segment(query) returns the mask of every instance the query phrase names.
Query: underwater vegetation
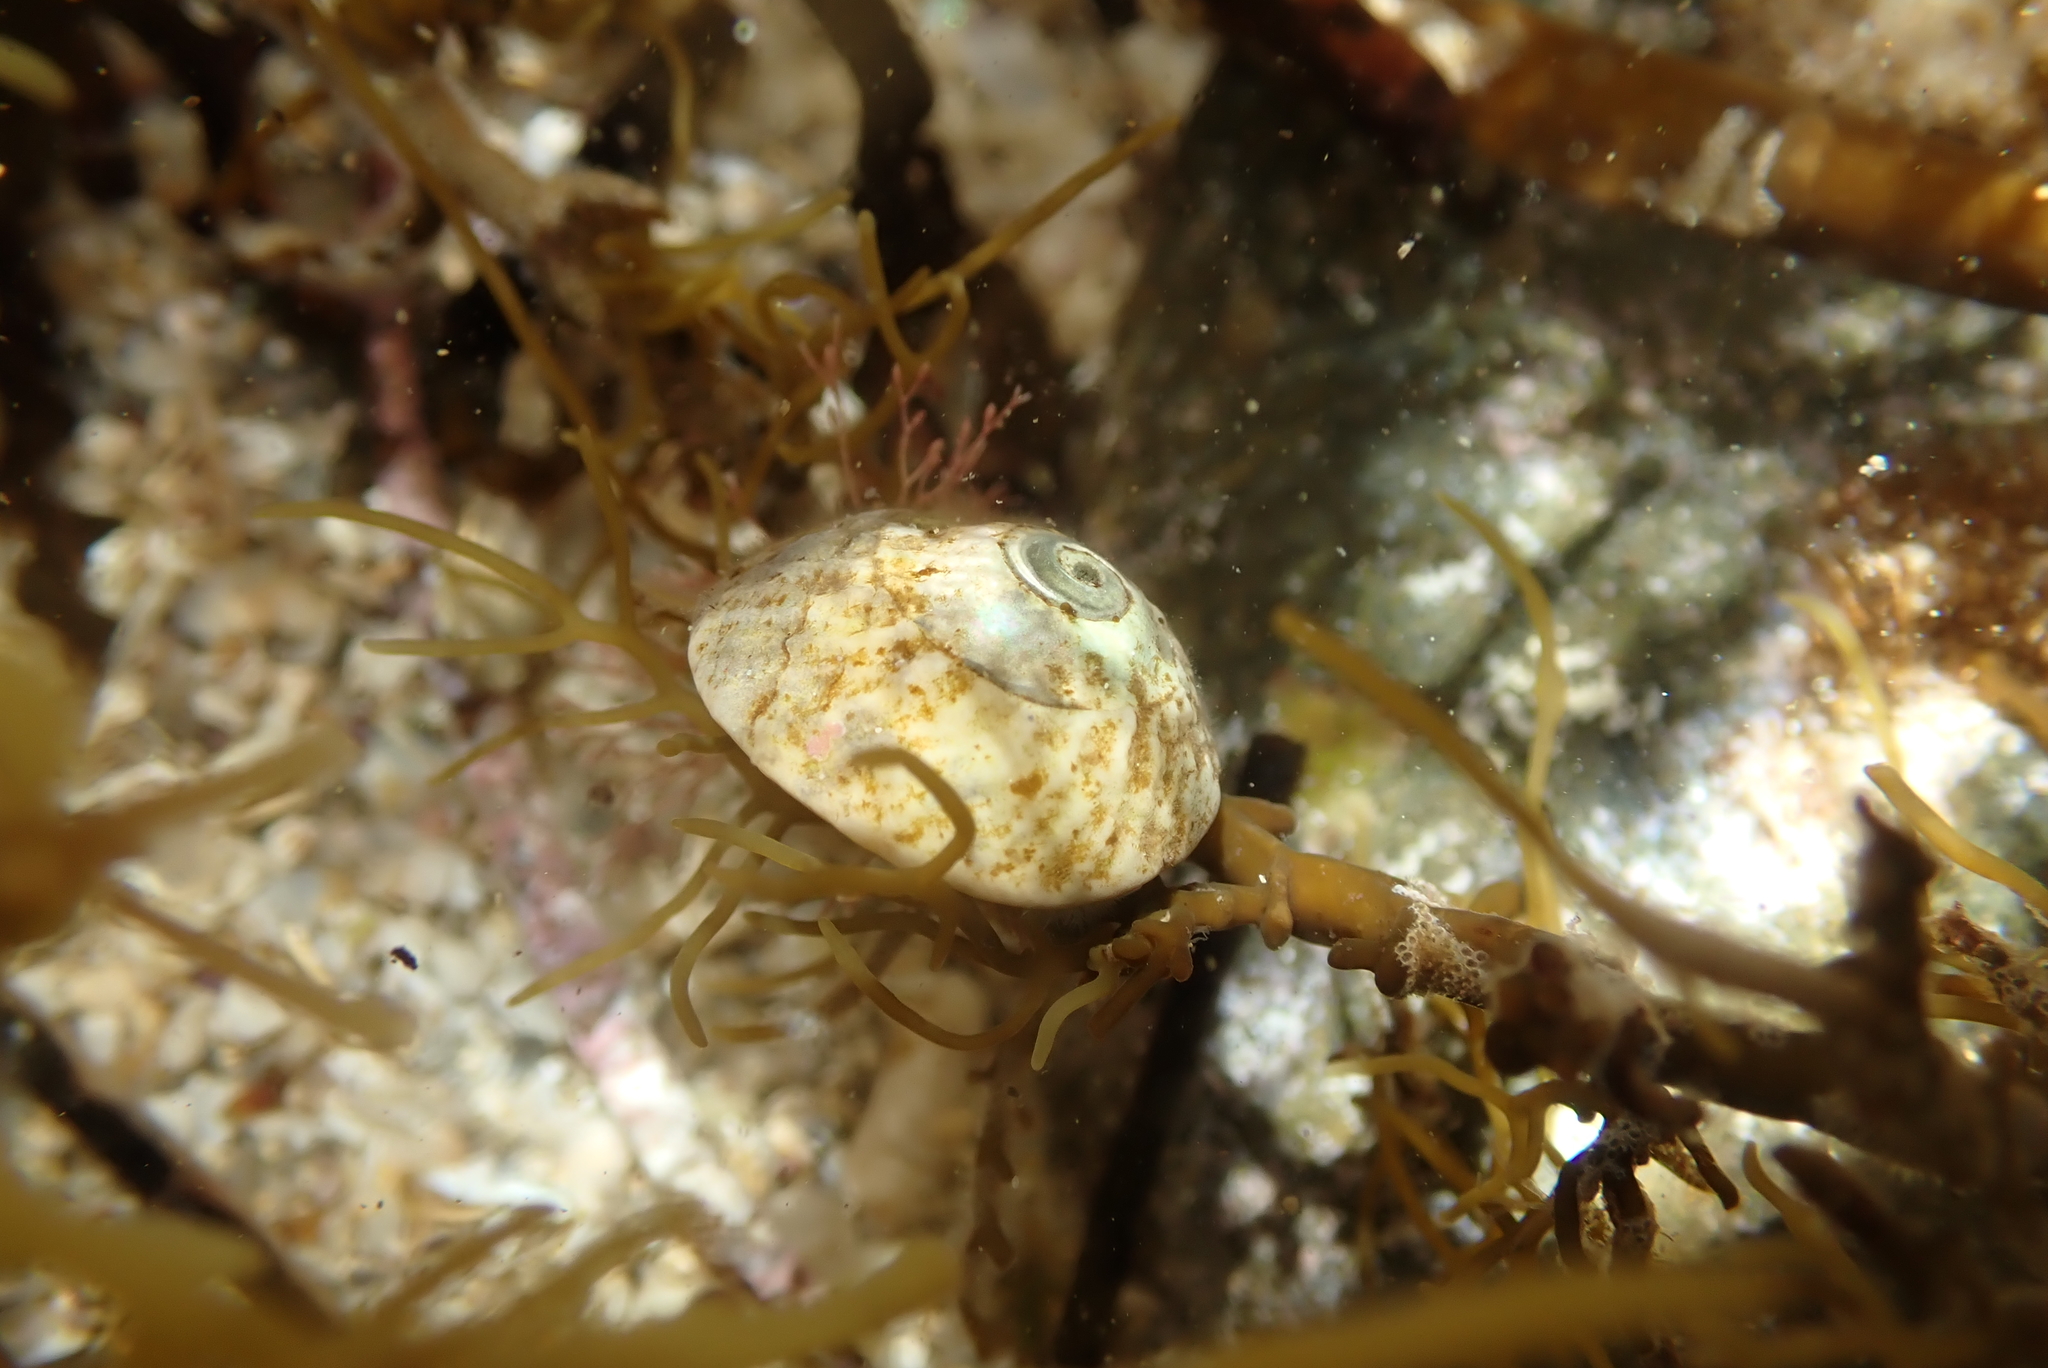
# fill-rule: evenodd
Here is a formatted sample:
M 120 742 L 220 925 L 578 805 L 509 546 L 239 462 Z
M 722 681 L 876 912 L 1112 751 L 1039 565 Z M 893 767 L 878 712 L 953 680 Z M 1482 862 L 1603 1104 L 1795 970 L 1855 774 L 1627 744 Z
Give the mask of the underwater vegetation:
M 1378 1175 L 1432 1246 L 1439 1286 L 1332 1322 L 1181 1356 L 1204 1362 L 1512 1363 L 1527 1360 L 1935 1364 L 2019 1361 L 2042 1329 L 2037 1280 L 1930 1241 L 1844 1162 L 1809 1144 L 1740 1159 L 1784 1231 L 1680 1263 L 1656 1258 L 1657 1217 L 1636 1173 L 1652 1161 L 1732 1206 L 1737 1190 L 1698 1131 L 1706 1104 L 1799 1122 L 1883 1160 L 2008 1204 L 2023 1227 L 2048 1164 L 2048 1090 L 2037 1067 L 2046 985 L 2036 953 L 1926 896 L 1938 853 L 2007 886 L 2041 919 L 2048 889 L 1960 836 L 1907 785 L 1896 742 L 1870 775 L 1897 818 L 1868 810 L 1849 917 L 1853 953 L 1819 966 L 1754 948 L 1663 913 L 1566 847 L 1543 810 L 1565 693 L 1552 607 L 1541 582 L 1498 528 L 1446 493 L 1444 504 L 1512 577 L 1538 644 L 1529 756 L 1512 780 L 1431 700 L 1300 610 L 1277 613 L 1275 635 L 1450 761 L 1516 831 L 1521 872 L 1458 900 L 1419 882 L 1291 848 L 1288 807 L 1220 791 L 1223 766 L 1171 624 L 1106 560 L 1073 538 L 1000 515 L 996 489 L 973 478 L 978 451 L 1014 410 L 987 397 L 948 441 L 919 445 L 920 397 L 970 332 L 969 281 L 1033 224 L 1165 129 L 1146 129 L 963 260 L 890 286 L 871 217 L 854 220 L 857 287 L 798 272 L 749 281 L 736 255 L 838 208 L 823 201 L 738 241 L 660 248 L 649 207 L 615 184 L 537 206 L 415 67 L 414 28 L 503 18 L 558 38 L 585 24 L 646 22 L 636 7 L 314 5 L 263 10 L 383 136 L 443 217 L 555 404 L 602 534 L 570 586 L 463 532 L 345 498 L 274 502 L 259 519 L 332 520 L 410 537 L 518 612 L 495 634 L 372 642 L 370 653 L 463 661 L 598 647 L 628 662 L 643 690 L 629 701 L 565 712 L 534 706 L 449 767 L 451 774 L 556 731 L 662 722 L 665 757 L 715 757 L 746 789 L 737 812 L 676 817 L 709 851 L 623 934 L 538 976 L 522 999 L 565 987 L 653 944 L 672 920 L 703 907 L 671 958 L 669 1001 L 696 1046 L 776 1037 L 789 999 L 862 1000 L 935 1045 L 979 1054 L 1029 1039 L 1038 1066 L 1075 1015 L 1101 1039 L 1162 981 L 1189 979 L 1205 939 L 1249 927 L 1269 949 L 1306 941 L 1392 998 L 1422 998 L 1457 1027 L 1460 1049 L 1359 1055 L 1340 1066 L 1376 1080 L 1369 1102 L 1384 1138 Z M 418 1314 L 430 1296 L 545 1221 L 523 1209 L 449 1242 L 394 1295 L 333 1325 L 303 1324 L 276 1295 L 255 1242 L 170 1212 L 87 1213 L 0 1166 L 0 1260 L 75 1277 L 119 1308 L 103 1362 L 750 1364 L 823 1352 L 958 1292 L 962 1257 L 948 1242 L 910 1241 L 889 1265 L 805 1299 L 709 1298 L 678 1316 L 617 1329 L 584 1314 L 595 1283 L 660 1239 L 692 1236 L 696 1211 L 650 1208 L 505 1305 L 450 1329 Z M 0 941 L 10 951 L 105 909 L 143 922 L 218 973 L 238 976 L 374 1046 L 397 1047 L 407 1027 L 394 1007 L 296 982 L 154 911 L 113 867 L 177 826 L 321 781 L 350 761 L 349 742 L 316 726 L 282 749 L 138 799 L 71 809 L 66 796 L 88 698 L 47 626 L 16 614 L 0 620 Z M 762 420 L 755 442 L 675 464 L 693 525 L 655 513 L 653 450 L 669 434 L 658 372 L 669 346 L 710 367 Z M 1017 985 L 992 1029 L 949 1031 L 888 986 L 912 946 Z M 697 963 L 741 914 L 756 928 L 821 946 L 799 971 L 723 985 L 710 1012 L 692 994 Z M 1395 1077 L 1423 1078 L 1476 1101 L 1486 1119 L 1477 1160 L 1399 1108 Z M 1806 606 L 1879 710 L 1884 696 L 1854 626 L 1820 600 Z M 642 587 L 652 554 L 689 558 L 700 590 L 674 611 Z M 849 351 L 888 359 L 861 418 L 841 422 Z M 1569 1161 L 1551 1151 L 1549 1121 L 1559 1107 L 1602 1122 L 1598 1139 Z M 1606 916 L 1643 964 L 1564 926 L 1567 896 Z M 538 281 L 539 307 L 469 222 L 480 207 Z M 1738 990 L 1795 1010 L 1797 1027 L 1728 1010 L 1707 988 Z M 1936 1021 L 1991 1026 L 1993 1043 L 1966 1057 Z M 977 1184 L 1009 1182 L 1000 1134 L 981 1148 Z M 1002 1261 L 1000 1217 L 977 1223 L 977 1256 Z M 817 469 L 837 482 L 832 501 L 782 481 Z M 1434 1207 L 1417 1188 L 1412 1158 L 1453 1196 Z M 2016 711 L 2039 706 L 2023 682 L 2006 680 Z
M 103 877 L 107 864 L 142 854 L 167 832 L 210 812 L 237 809 L 333 775 L 355 758 L 346 736 L 316 729 L 269 755 L 125 801 L 77 810 L 63 805 L 64 788 L 76 767 L 87 701 L 61 642 L 48 626 L 15 606 L 11 586 L 0 611 L 0 705 L 10 718 L 0 753 L 6 793 L 0 822 L 0 945 L 8 949 L 57 934 L 86 903 L 135 920 L 221 973 L 235 976 L 323 1020 L 345 1036 L 386 1050 L 406 1043 L 412 1031 L 403 1009 L 372 998 L 347 998 L 271 968 L 202 933 L 181 926 L 130 890 Z
M 1647 211 L 1682 226 L 1848 259 L 1876 275 L 2010 307 L 2039 310 L 2048 273 L 2048 205 L 2034 161 L 1948 133 L 1932 134 L 1804 93 L 1733 65 L 1582 27 L 1513 0 L 1449 0 L 1444 5 L 1390 0 L 1294 0 L 1277 6 L 1222 6 L 1229 21 L 1250 30 L 1285 34 L 1317 63 L 1362 93 L 1368 106 L 1418 126 L 1455 126 L 1487 161 L 1531 181 L 1557 186 L 1602 207 Z
M 1795 1116 L 1872 1151 L 1964 1183 L 2029 1180 L 2047 1160 L 2048 1100 L 2018 1078 L 1964 1065 L 1928 1030 L 1926 1013 L 1952 1001 L 2026 1035 L 2029 1017 L 1997 1014 L 1990 1003 L 2032 1004 L 2039 990 L 2008 947 L 1954 909 L 1942 918 L 1942 942 L 1970 959 L 1930 993 L 1924 889 L 1934 866 L 1910 839 L 1873 818 L 1853 915 L 1868 947 L 1845 962 L 1813 969 L 1677 923 L 1614 888 L 1560 845 L 1540 813 L 1426 700 L 1296 613 L 1277 620 L 1278 631 L 1444 751 L 1529 838 L 1531 868 L 1547 864 L 1672 971 L 1792 1001 L 1824 1025 L 1812 1033 L 1759 1030 L 1647 992 L 1597 951 L 1524 920 L 1433 901 L 1427 891 L 1336 861 L 1290 854 L 1273 833 L 1289 825 L 1283 808 L 1232 799 L 1196 857 L 1233 882 L 1184 890 L 1111 943 L 1088 997 L 1114 992 L 1101 1017 L 1163 975 L 1186 976 L 1191 933 L 1250 923 L 1275 945 L 1292 934 L 1331 945 L 1333 966 L 1370 971 L 1386 994 L 1430 993 L 1471 1007 L 1477 1073 L 1433 1054 L 1358 1060 L 1370 1074 L 1417 1070 L 1486 1101 L 1508 1132 L 1491 1173 L 1475 1175 L 1424 1132 L 1408 1132 L 1420 1155 L 1467 1189 L 1458 1205 L 1495 1223 L 1492 1239 L 1449 1255 L 1459 1286 L 1403 1310 L 1232 1350 L 1221 1359 L 1317 1361 L 1343 1344 L 1372 1343 L 1377 1360 L 1436 1364 L 1661 1335 L 1740 1362 L 1769 1342 L 1776 1362 L 1824 1362 L 1881 1349 L 1888 1363 L 1996 1361 L 1997 1344 L 2031 1332 L 2025 1308 L 1956 1326 L 1895 1324 L 1887 1297 L 1843 1251 L 1826 1217 L 1920 1272 L 1926 1256 L 1846 1170 L 1820 1150 L 1786 1147 L 1777 1154 L 1812 1206 L 1780 1191 L 1748 1154 L 1750 1179 L 1778 1205 L 1794 1240 L 1787 1248 L 1747 1247 L 1706 1266 L 1644 1267 L 1656 1228 L 1633 1171 L 1653 1158 L 1733 1200 L 1733 1191 L 1693 1129 L 1700 1107 L 1670 1087 L 1767 1114 Z M 137 1362 L 179 1362 L 230 1336 L 240 1361 L 557 1361 L 601 1347 L 606 1361 L 629 1362 L 689 1343 L 693 1362 L 752 1362 L 838 1337 L 944 1292 L 952 1257 L 937 1249 L 908 1249 L 888 1275 L 782 1315 L 704 1307 L 657 1331 L 581 1332 L 563 1318 L 599 1273 L 660 1230 L 659 1216 L 606 1242 L 504 1315 L 438 1338 L 407 1335 L 405 1307 L 508 1232 L 475 1237 L 357 1330 L 327 1342 L 210 1286 L 252 1276 L 252 1251 L 176 1217 L 136 1216 L 122 1226 L 75 1215 L 9 1177 L 9 1226 L 26 1240 L 13 1254 L 84 1274 L 122 1300 Z M 1528 1188 L 1543 1152 L 1547 1109 L 1560 1104 L 1603 1115 L 1602 1138 L 1562 1167 L 1547 1203 Z M 1883 766 L 1877 781 L 1938 847 L 2006 878 L 2037 908 L 2043 891 L 1954 836 Z M 828 918 L 815 924 L 857 985 L 887 1009 L 894 1002 Z M 883 874 L 846 881 L 859 895 L 945 907 L 949 900 Z M 1592 1280 L 1583 1221 L 1593 1200 L 1606 1211 L 1610 1271 Z M 1882 1317 L 1822 1318 L 1796 1333 L 1751 1327 L 1757 1317 L 1810 1317 L 1829 1304 Z M 818 864 L 729 828 L 716 834 L 818 875 Z M 1576 1280 L 1530 1262 L 1545 1231 Z M 1515 1094 L 1498 1081 L 1539 1064 L 1557 1076 Z M 995 1043 L 946 1037 L 898 1005 L 899 1019 L 958 1049 Z M 1502 1283 L 1467 1280 L 1503 1260 L 1518 1271 Z M 929 766 L 910 764 L 941 799 L 951 788 Z M 147 1271 L 169 1266 L 191 1281 L 166 1286 Z M 894 918 L 939 939 L 937 913 L 925 924 Z M 1529 896 L 1526 887 L 1493 891 L 1494 902 Z M 972 829 L 956 796 L 948 815 Z
M 933 1242 L 906 1246 L 887 1269 L 797 1307 L 753 1307 L 712 1299 L 672 1322 L 620 1332 L 592 1325 L 580 1315 L 594 1282 L 650 1242 L 689 1224 L 691 1213 L 651 1210 L 535 1289 L 504 1314 L 435 1334 L 413 1324 L 416 1304 L 547 1213 L 517 1211 L 497 1227 L 447 1249 L 435 1264 L 415 1271 L 404 1291 L 341 1329 L 307 1323 L 265 1297 L 265 1253 L 240 1236 L 187 1218 L 146 1212 L 115 1220 L 81 1214 L 61 1200 L 29 1189 L 11 1168 L 0 1167 L 0 1255 L 11 1268 L 32 1265 L 76 1277 L 114 1297 L 122 1313 L 117 1339 L 94 1354 L 99 1361 L 145 1364 L 441 1364 L 700 1363 L 734 1368 L 829 1349 L 890 1318 L 945 1297 L 957 1276 L 952 1253 Z

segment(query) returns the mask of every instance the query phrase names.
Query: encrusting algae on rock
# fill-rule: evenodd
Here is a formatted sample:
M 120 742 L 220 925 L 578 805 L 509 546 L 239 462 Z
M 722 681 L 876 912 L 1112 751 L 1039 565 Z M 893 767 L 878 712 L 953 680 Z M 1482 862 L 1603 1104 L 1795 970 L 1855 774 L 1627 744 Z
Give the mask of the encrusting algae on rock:
M 104 871 L 113 862 L 140 855 L 181 826 L 209 814 L 231 811 L 332 776 L 352 762 L 356 753 L 347 738 L 330 729 L 315 729 L 269 756 L 208 773 L 144 796 L 99 807 L 68 809 L 63 788 L 76 767 L 86 721 L 87 695 L 54 631 L 16 607 L 11 581 L 0 595 L 0 711 L 8 720 L 0 735 L 0 953 L 58 933 L 84 904 L 114 912 L 146 926 L 209 968 L 245 981 L 278 999 L 312 1014 L 348 1038 L 383 1050 L 408 1042 L 413 1028 L 403 1008 L 374 998 L 341 996 L 301 977 L 266 966 L 213 937 L 181 925 Z M 0 564 L 0 578 L 12 581 L 14 566 Z

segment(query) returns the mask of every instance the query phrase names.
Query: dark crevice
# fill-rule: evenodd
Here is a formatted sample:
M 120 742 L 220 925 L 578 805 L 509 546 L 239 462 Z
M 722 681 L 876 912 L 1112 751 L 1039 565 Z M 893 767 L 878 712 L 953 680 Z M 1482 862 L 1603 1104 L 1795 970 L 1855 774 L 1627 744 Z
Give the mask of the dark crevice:
M 1151 1199 L 1181 1100 L 1199 1070 L 1203 1047 L 1214 1025 L 1216 1004 L 1228 967 L 1245 938 L 1246 927 L 1204 941 L 1191 978 L 1168 988 L 1136 1086 L 1110 1148 L 1109 1157 L 1089 1207 L 1084 1239 L 1052 1350 L 1053 1362 L 1067 1368 L 1094 1368 L 1105 1361 L 1114 1336 L 1116 1300 L 1138 1256 L 1141 1221 Z M 1260 734 L 1253 738 L 1231 790 L 1237 795 L 1284 803 L 1290 800 L 1305 763 L 1306 747 L 1282 735 Z
M 863 102 L 853 208 L 873 214 L 883 273 L 893 287 L 922 268 L 936 272 L 949 267 L 979 242 L 980 236 L 959 212 L 945 158 L 923 129 L 933 104 L 933 85 L 912 41 L 886 0 L 809 0 L 810 8 L 854 78 Z M 1065 386 L 1065 366 L 1054 354 L 1041 315 L 1012 270 L 998 261 L 968 284 L 974 322 L 955 353 L 950 375 L 935 376 L 931 391 L 939 429 L 950 433 L 961 420 L 977 418 L 985 403 L 1000 405 L 1018 388 L 1032 395 L 1030 405 L 993 441 L 977 472 L 976 484 L 997 485 L 1037 506 L 1051 505 L 1076 401 Z M 889 385 L 893 360 L 878 343 L 870 347 L 852 384 L 866 402 L 875 402 Z M 940 322 L 943 306 L 933 306 L 905 320 L 904 332 L 912 347 L 920 346 Z
M 107 1166 L 114 1178 L 140 1201 L 155 1209 L 192 1217 L 240 1235 L 263 1247 L 268 1256 L 262 1268 L 238 1284 L 242 1292 L 310 1326 L 331 1325 L 334 1313 L 291 1275 L 274 1249 L 195 1166 L 182 1161 L 172 1146 L 126 1108 L 95 1095 L 80 1077 L 56 1036 L 25 1006 L 0 989 L 0 1082 L 13 1084 L 63 1122 L 85 1148 Z

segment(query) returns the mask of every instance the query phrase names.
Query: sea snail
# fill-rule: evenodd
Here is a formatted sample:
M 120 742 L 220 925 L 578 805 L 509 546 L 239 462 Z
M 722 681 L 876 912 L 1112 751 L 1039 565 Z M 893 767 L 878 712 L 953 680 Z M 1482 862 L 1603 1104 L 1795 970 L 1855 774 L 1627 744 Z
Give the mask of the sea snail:
M 711 716 L 767 777 L 863 848 L 901 867 L 921 862 L 943 849 L 955 830 L 932 793 L 904 767 L 861 762 L 877 748 L 901 748 L 922 759 L 961 796 L 974 818 L 974 839 L 946 880 L 965 894 L 1014 907 L 1057 908 L 1100 901 L 1128 892 L 1185 858 L 1213 821 L 1221 801 L 1215 752 L 1187 657 L 1158 609 L 1097 554 L 1048 527 L 1016 523 L 955 524 L 898 510 L 857 514 L 791 542 L 721 585 L 703 602 L 691 630 L 688 655 L 693 679 Z

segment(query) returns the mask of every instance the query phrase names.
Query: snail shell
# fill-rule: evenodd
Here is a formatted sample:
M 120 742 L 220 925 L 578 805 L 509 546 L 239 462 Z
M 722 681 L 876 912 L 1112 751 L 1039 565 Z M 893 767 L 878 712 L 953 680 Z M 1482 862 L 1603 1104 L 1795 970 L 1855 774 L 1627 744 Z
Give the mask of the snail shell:
M 860 846 L 901 867 L 929 859 L 953 836 L 953 824 L 924 785 L 902 766 L 854 764 L 876 747 L 899 747 L 920 757 L 959 793 L 974 817 L 975 838 L 946 881 L 971 896 L 1018 907 L 1065 907 L 1127 893 L 1185 857 L 1213 821 L 1220 801 L 1215 752 L 1186 655 L 1159 610 L 1095 553 L 1047 527 L 1008 523 L 959 525 L 899 512 L 861 513 L 797 539 L 711 592 L 692 627 L 688 655 L 693 678 L 711 715 L 765 775 Z

